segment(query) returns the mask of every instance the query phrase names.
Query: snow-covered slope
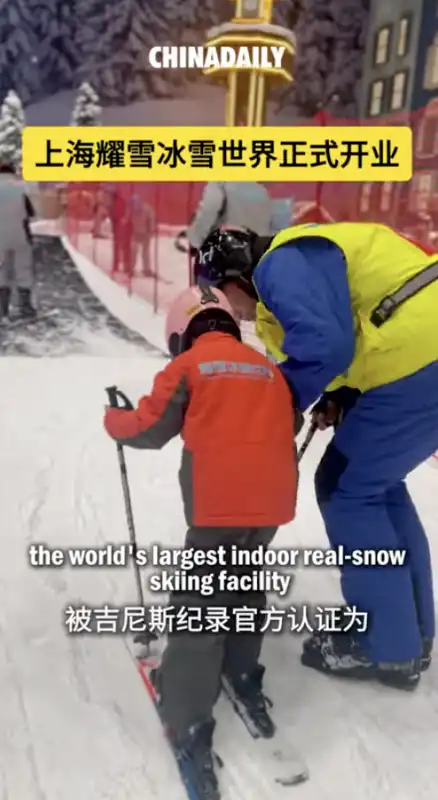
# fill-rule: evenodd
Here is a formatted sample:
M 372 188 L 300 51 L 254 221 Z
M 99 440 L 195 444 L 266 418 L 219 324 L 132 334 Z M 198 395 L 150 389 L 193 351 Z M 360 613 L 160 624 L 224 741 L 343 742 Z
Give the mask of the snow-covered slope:
M 97 346 L 93 337 L 106 338 L 101 327 L 82 347 L 81 354 L 54 358 L 0 357 L 0 475 L 1 541 L 0 582 L 0 797 L 27 800 L 170 800 L 183 800 L 184 794 L 153 709 L 135 670 L 123 636 L 65 635 L 65 607 L 84 604 L 91 608 L 138 605 L 131 568 L 30 567 L 27 551 L 33 543 L 55 548 L 89 547 L 128 542 L 115 446 L 103 433 L 104 386 L 116 383 L 134 400 L 150 389 L 155 373 L 166 361 L 132 341 L 117 348 L 113 334 L 108 334 L 106 347 Z M 438 723 L 438 661 L 433 663 L 416 694 L 408 695 L 372 685 L 346 684 L 302 668 L 299 662 L 301 636 L 284 634 L 267 636 L 262 657 L 267 667 L 267 692 L 274 702 L 274 715 L 284 735 L 306 755 L 312 778 L 302 786 L 286 789 L 267 783 L 263 761 L 254 757 L 253 742 L 238 730 L 232 712 L 219 712 L 216 743 L 230 768 L 233 783 L 224 790 L 224 800 L 352 800 L 435 800 L 438 775 L 435 740 Z M 185 532 L 177 478 L 181 446 L 177 439 L 161 452 L 126 452 L 139 545 L 181 546 Z M 281 529 L 276 542 L 281 547 L 321 547 L 327 544 L 313 494 L 313 474 L 330 434 L 318 434 L 302 461 L 297 521 Z M 82 264 L 82 276 L 122 322 L 136 303 L 138 316 L 131 326 L 163 342 L 162 317 L 153 317 L 143 301 L 126 298 L 119 286 L 100 283 L 89 264 Z M 306 603 L 334 605 L 341 600 L 336 570 L 307 569 L 298 571 L 288 606 Z M 424 464 L 408 480 L 430 535 L 434 565 L 438 569 L 436 470 Z
M 58 239 L 54 237 L 40 237 L 35 248 L 35 272 L 36 282 L 34 298 L 38 312 L 36 322 L 26 325 L 0 325 L 0 355 L 20 355 L 38 357 L 44 356 L 55 357 L 84 353 L 91 356 L 120 354 L 125 357 L 138 352 L 140 347 L 150 352 L 155 348 L 147 342 L 144 332 L 135 331 L 118 316 L 114 316 L 87 286 L 76 266 Z
M 30 568 L 26 551 L 33 542 L 56 548 L 126 542 L 127 536 L 115 449 L 101 429 L 105 385 L 116 382 L 134 398 L 150 388 L 159 361 L 140 352 L 137 358 L 0 359 L 1 474 L 8 477 L 0 483 L 2 561 L 0 575 L 0 705 L 2 713 L 0 740 L 0 796 L 32 800 L 137 800 L 142 796 L 155 800 L 180 800 L 183 795 L 156 720 L 121 637 L 85 635 L 67 638 L 63 627 L 64 608 L 71 603 L 96 607 L 136 605 L 134 580 L 130 569 Z M 263 655 L 267 668 L 267 690 L 275 704 L 275 715 L 281 728 L 306 754 L 312 775 L 308 784 L 293 789 L 267 788 L 263 778 L 263 764 L 253 761 L 250 741 L 230 739 L 230 727 L 218 726 L 218 738 L 234 762 L 237 797 L 258 800 L 280 800 L 282 796 L 304 800 L 390 800 L 434 800 L 438 775 L 434 744 L 438 717 L 438 670 L 436 661 L 416 694 L 409 696 L 374 686 L 338 683 L 299 666 L 300 637 L 283 635 L 267 637 Z M 164 545 L 182 545 L 184 530 L 177 480 L 180 446 L 177 440 L 160 453 L 128 452 L 128 464 L 140 546 L 158 540 Z M 312 475 L 326 438 L 322 433 L 306 454 L 301 477 L 298 519 L 281 531 L 277 544 L 288 547 L 325 545 L 325 538 L 313 496 Z M 298 574 L 290 604 L 312 601 L 333 603 L 339 599 L 337 573 L 327 570 L 308 570 Z M 435 534 L 438 512 L 435 470 L 425 466 L 417 470 L 410 482 L 431 535 L 434 561 L 438 566 L 438 551 Z

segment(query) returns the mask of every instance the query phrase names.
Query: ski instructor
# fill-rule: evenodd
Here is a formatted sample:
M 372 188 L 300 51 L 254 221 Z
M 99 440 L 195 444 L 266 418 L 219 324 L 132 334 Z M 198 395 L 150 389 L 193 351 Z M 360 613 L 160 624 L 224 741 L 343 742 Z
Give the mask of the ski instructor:
M 203 282 L 221 288 L 241 320 L 255 320 L 257 333 L 269 353 L 278 361 L 301 413 L 310 407 L 320 427 L 334 426 L 335 432 L 315 473 L 316 496 L 331 547 L 343 546 L 347 554 L 354 550 L 408 551 L 403 566 L 367 566 L 340 565 L 342 591 L 347 604 L 369 614 L 367 633 L 315 634 L 304 644 L 302 663 L 323 672 L 349 677 L 376 679 L 393 687 L 411 689 L 418 685 L 422 671 L 429 666 L 435 629 L 433 585 L 428 540 L 404 481 L 406 476 L 438 449 L 438 257 L 383 224 L 345 222 L 290 227 L 268 240 L 243 229 L 218 229 L 210 235 L 199 252 L 198 272 Z

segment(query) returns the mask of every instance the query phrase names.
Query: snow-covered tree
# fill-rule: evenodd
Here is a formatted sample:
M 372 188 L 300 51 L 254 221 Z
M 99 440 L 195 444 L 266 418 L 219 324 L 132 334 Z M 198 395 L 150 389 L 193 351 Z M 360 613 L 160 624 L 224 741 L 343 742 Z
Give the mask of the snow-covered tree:
M 357 111 L 358 86 L 365 44 L 368 0 L 301 0 L 301 8 L 297 18 L 295 30 L 297 41 L 297 50 L 294 62 L 294 83 L 283 99 L 283 104 L 292 105 L 298 113 L 311 118 L 320 109 L 336 111 L 338 116 L 353 116 Z
M 333 5 L 333 18 L 337 33 L 335 52 L 332 61 L 331 81 L 328 81 L 328 91 L 331 96 L 336 96 L 336 102 L 335 109 L 339 115 L 352 116 L 357 115 L 359 94 L 358 89 L 362 75 L 363 59 L 366 45 L 369 4 L 368 0 L 338 0 Z
M 229 20 L 233 12 L 233 5 L 227 0 L 202 0 L 202 13 L 200 13 L 200 0 L 166 0 L 163 8 L 167 29 L 167 42 L 176 45 L 203 45 L 206 40 L 206 34 L 211 28 Z M 199 71 L 188 69 L 172 70 L 161 70 L 161 76 L 169 89 L 199 80 Z
M 80 55 L 74 43 L 74 33 L 75 25 L 74 4 L 71 0 L 20 0 L 26 4 L 31 8 L 33 17 L 33 26 L 38 44 L 37 49 L 37 57 L 41 83 L 44 94 L 51 94 L 64 89 L 72 88 L 77 82 L 76 76 Z M 18 3 L 19 0 L 11 0 Z
M 0 95 L 4 95 L 9 89 L 16 89 L 24 103 L 66 88 L 71 88 L 74 84 L 79 55 L 73 41 L 74 23 L 73 5 L 70 0 L 0 0 Z
M 24 103 L 41 92 L 41 77 L 39 72 L 38 55 L 39 45 L 35 29 L 35 18 L 32 0 L 0 0 L 0 100 L 12 89 L 18 92 Z
M 10 91 L 7 95 L 0 109 L 0 163 L 11 165 L 18 169 L 21 165 L 22 139 L 22 132 L 25 125 L 25 116 L 22 104 L 20 99 L 14 91 Z
M 202 0 L 202 5 L 200 0 L 184 0 L 184 2 L 176 0 L 174 7 L 174 15 L 182 30 L 187 29 L 191 32 L 200 33 L 205 41 L 205 34 L 208 29 L 230 19 L 234 10 L 234 6 L 230 4 L 229 0 Z M 171 22 L 171 16 L 168 9 L 168 15 L 169 22 Z M 168 8 L 169 8 L 173 0 L 168 0 Z
M 279 2 L 275 3 L 273 10 L 273 22 L 286 28 L 293 31 L 296 29 L 298 19 L 302 10 L 303 0 L 279 0 Z
M 149 0 L 119 0 L 115 5 L 104 0 L 77 0 L 75 11 L 77 24 L 76 31 L 76 45 L 81 55 L 80 78 L 91 82 L 95 88 L 103 102 L 123 105 L 152 94 L 160 94 L 159 87 L 163 77 L 149 66 L 148 53 L 151 47 L 165 41 L 168 28 L 163 9 L 168 0 L 158 4 Z
M 223 18 L 224 8 L 228 5 L 228 17 L 233 9 L 228 0 L 206 0 L 206 6 L 201 8 L 199 0 L 120 0 L 116 3 L 110 3 L 106 0 L 75 0 L 75 44 L 80 55 L 81 65 L 79 69 L 80 80 L 91 81 L 103 103 L 126 104 L 148 96 L 172 96 L 174 84 L 180 82 L 181 76 L 178 70 L 156 70 L 150 66 L 148 56 L 150 49 L 154 46 L 205 41 L 206 30 Z
M 83 82 L 79 88 L 71 119 L 71 125 L 78 126 L 98 126 L 101 122 L 101 115 L 102 109 L 99 101 L 99 97 L 91 85 L 87 82 Z
M 124 86 L 128 102 L 136 97 L 136 75 L 135 64 L 139 57 L 140 47 L 135 55 L 132 51 L 132 38 L 131 33 L 134 16 L 134 4 L 129 0 L 122 0 L 113 6 L 103 0 L 76 0 L 76 19 L 75 44 L 81 54 L 81 65 L 78 73 L 82 80 L 90 81 L 96 89 L 103 102 L 122 104 Z
M 230 18 L 233 12 L 233 5 L 227 0 L 122 0 L 113 3 L 107 0 L 0 0 L 0 101 L 11 88 L 18 93 L 24 103 L 73 87 L 84 81 L 89 82 L 96 90 L 102 103 L 126 104 L 148 96 L 165 97 L 175 95 L 175 86 L 198 77 L 195 71 L 155 70 L 150 66 L 148 56 L 150 48 L 156 45 L 202 43 L 209 28 Z M 294 26 L 292 10 L 304 0 L 279 0 L 274 7 L 282 19 L 286 19 L 288 27 Z

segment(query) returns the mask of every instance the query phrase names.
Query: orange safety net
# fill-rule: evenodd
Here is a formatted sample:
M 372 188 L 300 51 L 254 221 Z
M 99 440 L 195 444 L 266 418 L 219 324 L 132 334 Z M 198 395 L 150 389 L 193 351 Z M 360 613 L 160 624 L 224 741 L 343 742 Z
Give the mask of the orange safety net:
M 65 230 L 73 246 L 129 291 L 141 296 L 153 305 L 155 310 L 166 308 L 175 293 L 189 285 L 191 273 L 189 257 L 178 244 L 178 236 L 187 226 L 197 207 L 204 185 L 199 183 L 145 183 L 88 184 L 73 183 L 68 185 L 65 215 Z M 434 250 L 438 235 L 438 104 L 434 102 L 419 112 L 384 118 L 354 120 L 335 118 L 322 110 L 310 124 L 327 126 L 378 125 L 408 125 L 413 129 L 414 147 L 414 177 L 409 183 L 303 183 L 287 182 L 266 184 L 272 198 L 292 199 L 293 217 L 290 222 L 351 221 L 369 220 L 389 224 Z

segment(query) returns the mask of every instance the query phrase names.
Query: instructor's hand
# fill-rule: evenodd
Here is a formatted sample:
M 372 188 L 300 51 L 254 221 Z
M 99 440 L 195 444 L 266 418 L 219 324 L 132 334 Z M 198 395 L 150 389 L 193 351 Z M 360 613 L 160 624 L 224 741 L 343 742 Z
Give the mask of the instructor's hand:
M 347 387 L 342 387 L 334 391 L 324 393 L 320 399 L 315 405 L 312 410 L 312 421 L 315 422 L 319 430 L 324 430 L 332 426 L 336 428 L 343 420 L 348 412 L 354 407 L 361 394 L 358 390 Z
M 316 404 L 312 410 L 312 420 L 317 426 L 319 430 L 324 430 L 339 423 L 341 421 L 342 409 L 335 401 L 329 399 L 328 400 L 324 394 L 320 401 Z

